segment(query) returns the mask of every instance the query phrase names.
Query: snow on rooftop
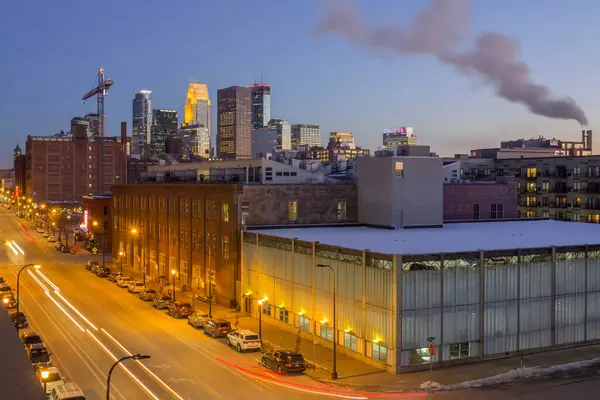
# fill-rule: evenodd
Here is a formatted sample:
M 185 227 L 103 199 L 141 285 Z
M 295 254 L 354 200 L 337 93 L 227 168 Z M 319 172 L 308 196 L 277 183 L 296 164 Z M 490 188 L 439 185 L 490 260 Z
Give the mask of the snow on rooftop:
M 386 254 L 426 254 L 463 252 L 485 250 L 500 250 L 522 248 L 533 248 L 600 244 L 600 225 L 594 224 L 546 220 L 524 221 L 453 223 L 447 223 L 441 228 L 426 228 L 393 230 L 362 227 L 293 228 L 275 229 L 265 229 L 254 231 L 262 234 L 288 238 L 294 238 L 305 241 L 316 241 L 324 244 L 354 249 L 363 249 Z

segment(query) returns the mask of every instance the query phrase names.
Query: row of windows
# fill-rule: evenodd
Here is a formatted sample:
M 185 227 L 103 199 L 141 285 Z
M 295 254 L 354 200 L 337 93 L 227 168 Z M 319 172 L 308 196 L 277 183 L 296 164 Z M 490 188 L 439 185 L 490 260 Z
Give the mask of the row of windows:
M 490 209 L 490 219 L 502 219 L 503 217 L 503 204 L 491 204 Z M 474 204 L 473 207 L 473 219 L 480 219 L 480 205 L 478 204 Z
M 177 207 L 177 199 L 169 199 L 168 208 L 169 214 L 173 215 L 179 213 L 179 215 L 185 216 L 189 215 L 190 209 L 190 199 L 179 199 L 179 210 Z M 125 208 L 138 208 L 143 211 L 146 211 L 147 197 L 125 196 Z M 148 203 L 148 211 L 158 211 L 159 214 L 166 214 L 167 207 L 166 204 L 166 197 L 158 197 L 158 204 L 155 197 L 150 197 Z M 205 218 L 211 220 L 217 220 L 217 204 L 215 200 L 205 200 Z M 191 199 L 191 209 L 193 218 L 201 218 L 202 200 L 195 200 Z M 222 221 L 229 222 L 230 218 L 228 203 L 222 203 L 220 215 Z M 119 197 L 114 197 L 114 207 L 117 208 L 119 204 Z

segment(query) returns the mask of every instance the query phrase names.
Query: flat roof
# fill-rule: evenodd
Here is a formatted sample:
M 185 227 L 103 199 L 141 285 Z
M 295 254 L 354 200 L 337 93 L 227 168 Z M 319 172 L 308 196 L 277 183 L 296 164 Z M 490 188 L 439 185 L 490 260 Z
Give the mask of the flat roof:
M 524 220 L 514 221 L 447 223 L 441 228 L 424 228 L 392 230 L 366 227 L 285 228 L 281 229 L 262 229 L 250 231 L 275 236 L 312 242 L 316 241 L 324 244 L 387 254 L 428 254 L 466 252 L 484 250 L 502 250 L 522 248 L 539 248 L 557 246 L 573 246 L 600 244 L 600 224 L 547 220 L 532 221 Z

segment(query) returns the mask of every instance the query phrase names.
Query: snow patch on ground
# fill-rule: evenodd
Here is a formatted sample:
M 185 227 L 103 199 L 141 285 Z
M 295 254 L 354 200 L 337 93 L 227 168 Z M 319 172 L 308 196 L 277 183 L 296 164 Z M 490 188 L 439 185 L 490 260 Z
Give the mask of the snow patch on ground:
M 482 387 L 512 382 L 518 380 L 544 376 L 563 372 L 564 373 L 592 367 L 600 364 L 600 357 L 588 360 L 556 365 L 548 367 L 525 367 L 512 370 L 505 373 L 489 377 L 448 385 L 443 385 L 437 382 L 431 381 L 427 381 L 421 384 L 421 389 L 433 391 L 440 390 L 457 390 Z

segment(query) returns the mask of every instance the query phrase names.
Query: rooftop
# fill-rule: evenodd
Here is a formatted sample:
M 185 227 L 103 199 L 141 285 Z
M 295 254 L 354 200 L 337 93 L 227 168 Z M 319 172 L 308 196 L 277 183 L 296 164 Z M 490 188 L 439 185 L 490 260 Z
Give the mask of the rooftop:
M 392 230 L 364 227 L 293 228 L 277 229 L 265 229 L 253 231 L 263 234 L 312 242 L 316 241 L 324 244 L 354 249 L 363 249 L 386 254 L 423 254 L 452 253 L 485 250 L 502 250 L 522 248 L 539 248 L 557 246 L 573 246 L 600 243 L 600 225 L 549 220 L 541 220 L 531 221 L 518 221 L 479 222 L 465 223 L 446 223 L 443 228 L 428 228 Z

